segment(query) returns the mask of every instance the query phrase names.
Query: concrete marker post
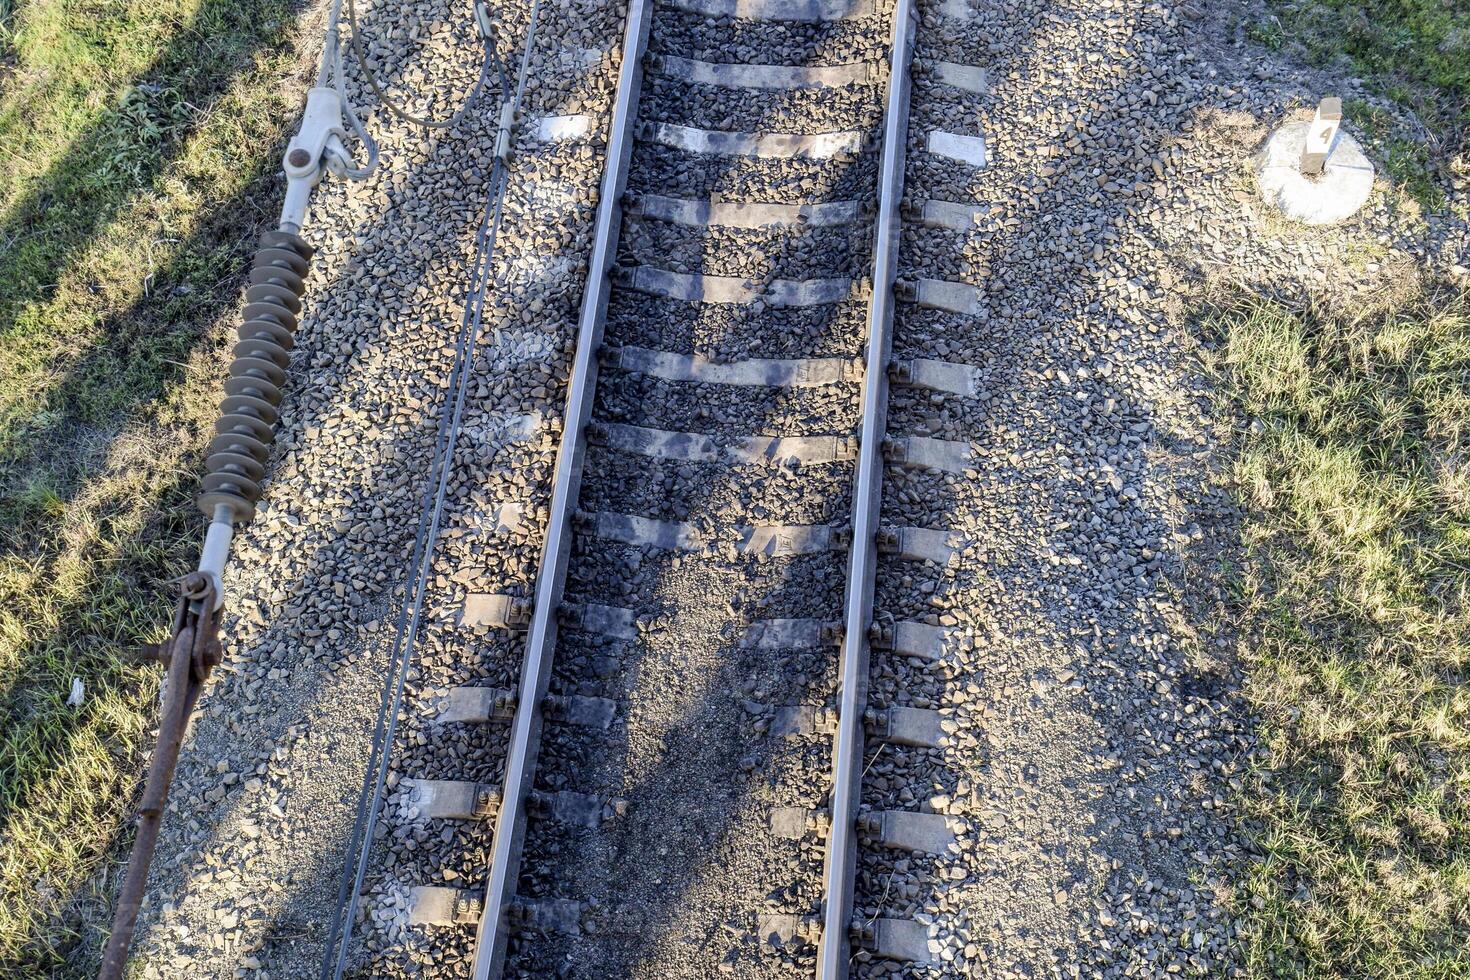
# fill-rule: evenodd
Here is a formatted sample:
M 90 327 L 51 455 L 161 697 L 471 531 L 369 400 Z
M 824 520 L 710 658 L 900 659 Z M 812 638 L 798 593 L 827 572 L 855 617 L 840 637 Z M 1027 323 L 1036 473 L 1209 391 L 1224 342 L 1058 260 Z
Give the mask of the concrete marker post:
M 1308 176 L 1317 176 L 1323 173 L 1329 156 L 1335 144 L 1342 118 L 1342 100 L 1336 97 L 1321 99 L 1314 119 L 1306 134 L 1301 157 L 1301 172 Z
M 1323 98 L 1313 119 L 1288 122 L 1273 133 L 1252 161 L 1261 200 L 1289 219 L 1312 225 L 1332 224 L 1348 219 L 1371 197 L 1376 171 L 1353 136 L 1342 128 L 1342 104 L 1340 98 Z

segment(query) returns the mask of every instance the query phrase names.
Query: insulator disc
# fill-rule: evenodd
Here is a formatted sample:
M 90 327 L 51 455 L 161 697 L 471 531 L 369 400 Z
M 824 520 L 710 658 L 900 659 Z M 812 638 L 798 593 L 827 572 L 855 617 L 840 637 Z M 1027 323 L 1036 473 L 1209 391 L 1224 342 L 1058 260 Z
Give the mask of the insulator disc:
M 292 312 L 293 316 L 299 315 L 301 308 L 301 302 L 299 296 L 288 288 L 282 285 L 271 283 L 264 283 L 250 286 L 245 293 L 247 304 L 260 303 L 272 303 L 281 305 Z
M 290 365 L 289 353 L 272 340 L 256 338 L 252 338 L 238 341 L 231 351 L 235 358 L 263 359 L 271 362 L 284 371 Z
M 290 250 L 305 260 L 309 260 L 316 250 L 303 239 L 294 234 L 277 230 L 268 230 L 262 234 L 261 242 L 263 247 L 267 249 L 281 248 Z
M 263 465 L 269 460 L 270 445 L 256 438 L 238 433 L 227 433 L 214 436 L 206 450 L 208 457 L 222 453 L 237 455 L 248 455 Z
M 201 483 L 205 491 L 232 491 L 237 493 L 245 499 L 252 501 L 258 500 L 260 495 L 260 488 L 258 483 L 238 474 L 213 472 L 206 475 Z
M 304 294 L 305 288 L 305 279 L 290 269 L 273 266 L 251 268 L 249 275 L 249 281 L 251 285 L 276 284 L 291 290 L 298 297 Z
M 309 268 L 309 262 L 297 254 L 286 249 L 276 248 L 266 248 L 256 253 L 254 268 L 261 268 L 278 267 L 290 270 L 300 276 L 305 276 Z
M 233 524 L 241 524 L 252 520 L 255 514 L 255 506 L 253 501 L 232 490 L 206 490 L 197 498 L 197 505 L 200 511 L 212 520 L 217 507 L 222 504 L 231 507 Z
M 215 424 L 216 433 L 250 437 L 268 445 L 274 442 L 274 431 L 272 427 L 254 415 L 236 414 L 224 414 Z
M 278 388 L 283 387 L 286 373 L 274 360 L 259 356 L 237 356 L 231 363 L 229 370 L 232 377 L 253 377 L 268 381 Z
M 253 414 L 269 427 L 274 425 L 279 416 L 276 407 L 266 400 L 250 395 L 230 395 L 221 401 L 220 410 L 229 415 L 239 414 L 248 416 Z
M 265 319 L 277 322 L 289 331 L 294 331 L 298 324 L 297 318 L 286 306 L 273 302 L 251 302 L 246 305 L 243 314 L 245 320 Z
M 235 453 L 215 453 L 208 457 L 205 464 L 208 472 L 235 474 L 257 484 L 264 477 L 265 466 L 250 455 Z
M 224 383 L 224 389 L 227 395 L 234 396 L 248 396 L 258 398 L 274 406 L 279 406 L 283 395 L 280 388 L 262 379 L 246 377 L 230 377 Z
M 273 320 L 261 319 L 252 319 L 242 324 L 237 333 L 241 340 L 266 340 L 287 351 L 294 349 L 294 334 Z

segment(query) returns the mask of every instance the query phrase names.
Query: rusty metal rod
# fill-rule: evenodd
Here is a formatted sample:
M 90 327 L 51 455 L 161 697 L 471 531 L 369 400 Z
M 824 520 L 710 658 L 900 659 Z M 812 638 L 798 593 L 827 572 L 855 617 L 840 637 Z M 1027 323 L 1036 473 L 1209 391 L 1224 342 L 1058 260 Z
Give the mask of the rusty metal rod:
M 184 579 L 169 641 L 150 649 L 151 655 L 163 660 L 167 669 L 158 736 L 138 811 L 138 829 L 99 974 L 99 980 L 121 980 L 144 895 L 149 869 L 158 839 L 162 816 L 189 719 L 206 679 L 221 655 L 216 635 L 218 622 L 215 581 L 210 575 L 195 572 Z

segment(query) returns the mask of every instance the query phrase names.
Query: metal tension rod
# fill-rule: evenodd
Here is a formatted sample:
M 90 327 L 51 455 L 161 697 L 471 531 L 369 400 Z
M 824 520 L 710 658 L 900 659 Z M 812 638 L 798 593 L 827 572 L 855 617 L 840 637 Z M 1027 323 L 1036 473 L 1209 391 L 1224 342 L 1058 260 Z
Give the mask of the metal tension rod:
M 299 236 L 312 191 L 327 170 L 350 179 L 365 179 L 376 167 L 377 149 L 345 96 L 337 22 L 341 0 L 333 5 L 315 86 L 309 90 L 302 121 L 283 158 L 288 188 L 277 229 L 264 233 L 251 265 L 243 313 L 214 436 L 209 445 L 198 505 L 209 521 L 197 570 L 183 579 L 169 639 L 144 651 L 144 658 L 160 661 L 166 666 L 158 739 L 141 799 L 136 837 L 100 969 L 99 980 L 121 980 L 141 907 L 166 800 L 191 714 L 211 670 L 223 659 L 218 633 L 224 596 L 222 578 L 235 530 L 253 519 L 280 416 L 280 407 L 313 249 Z M 368 153 L 367 163 L 358 167 L 345 146 L 347 127 L 355 132 Z
M 217 638 L 219 615 L 214 578 L 198 571 L 184 578 L 170 639 L 147 650 L 147 654 L 165 664 L 167 670 L 158 737 L 139 808 L 138 827 L 110 936 L 104 951 L 100 975 L 103 980 L 120 980 L 143 899 L 149 868 L 159 834 L 162 815 L 189 718 L 211 669 L 221 661 L 221 648 Z

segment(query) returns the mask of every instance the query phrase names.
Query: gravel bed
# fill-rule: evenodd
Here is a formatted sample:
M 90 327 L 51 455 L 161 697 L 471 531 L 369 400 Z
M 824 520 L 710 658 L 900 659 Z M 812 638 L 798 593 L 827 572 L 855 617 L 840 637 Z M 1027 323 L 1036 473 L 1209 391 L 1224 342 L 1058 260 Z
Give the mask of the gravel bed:
M 359 185 L 328 178 L 315 195 L 305 234 L 317 248 L 277 446 L 260 517 L 239 536 L 227 578 L 226 667 L 205 697 L 178 769 L 132 964 L 140 977 L 292 977 L 316 975 L 368 752 L 407 562 L 466 295 L 494 136 L 481 113 L 470 113 L 456 130 L 427 137 L 375 109 L 355 72 L 348 84 L 382 146 L 384 163 L 372 179 Z M 375 40 L 377 70 L 399 98 L 442 117 L 467 96 L 483 51 L 473 24 L 455 4 L 425 0 L 408 5 L 362 4 L 363 27 Z M 511 4 L 500 9 L 506 57 L 521 13 Z M 302 65 L 314 64 L 316 51 L 305 51 Z
M 873 152 L 859 153 L 855 160 L 837 158 L 776 160 L 739 157 L 722 158 L 718 167 L 699 157 L 642 141 L 634 146 L 627 187 L 636 193 L 661 194 L 690 198 L 721 197 L 728 201 L 800 203 L 872 199 L 876 180 L 877 158 Z
M 979 394 L 970 398 L 895 386 L 890 402 L 889 435 L 928 435 L 972 444 L 974 467 L 962 475 L 887 470 L 883 523 L 955 530 L 969 542 L 946 566 L 881 559 L 876 607 L 889 616 L 951 626 L 957 641 L 941 663 L 927 665 L 875 651 L 869 704 L 936 707 L 949 737 L 939 750 L 869 746 L 863 806 L 952 814 L 967 828 L 947 854 L 921 857 L 869 846 L 862 849 L 856 901 L 858 914 L 913 917 L 929 924 L 933 966 L 863 961 L 858 976 L 1205 976 L 1238 972 L 1228 903 L 1232 876 L 1250 853 L 1230 803 L 1253 742 L 1240 702 L 1236 638 L 1224 627 L 1219 561 L 1237 539 L 1235 514 L 1214 454 L 1232 421 L 1212 404 L 1182 297 L 1221 276 L 1288 289 L 1323 283 L 1364 247 L 1414 255 L 1454 253 L 1442 230 L 1407 222 L 1380 198 L 1342 229 L 1287 235 L 1255 202 L 1242 163 L 1267 130 L 1332 84 L 1308 73 L 1266 68 L 1226 39 L 1229 9 L 1209 18 L 1192 4 L 1024 2 L 984 6 L 967 26 L 926 14 L 916 55 L 987 67 L 993 92 L 976 97 L 923 80 L 914 86 L 905 197 L 914 206 L 932 198 L 981 206 L 976 228 L 965 234 L 908 224 L 902 236 L 898 275 L 967 281 L 982 288 L 974 317 L 901 306 L 895 321 L 895 354 L 975 365 Z M 926 153 L 930 129 L 985 135 L 992 164 L 979 172 Z M 1388 267 L 1371 262 L 1363 289 Z M 1249 75 L 1245 91 L 1224 81 Z
M 812 914 L 821 906 L 821 843 L 779 838 L 769 827 L 775 806 L 817 807 L 830 777 L 830 748 L 824 737 L 772 735 L 768 706 L 829 704 L 836 683 L 836 648 L 772 649 L 740 645 L 752 622 L 784 618 L 840 619 L 846 554 L 837 551 L 783 558 L 736 555 L 732 536 L 740 525 L 811 521 L 848 523 L 852 463 L 795 466 L 680 464 L 592 446 L 584 476 L 580 508 L 690 523 L 706 540 L 700 551 L 673 553 L 578 535 L 568 572 L 567 600 L 633 608 L 642 623 L 636 642 L 570 634 L 558 645 L 555 689 L 615 699 L 620 717 L 606 733 L 550 722 L 539 760 L 537 783 L 618 800 L 597 828 L 567 828 L 533 818 L 525 843 L 521 896 L 581 902 L 583 928 L 575 935 L 523 933 L 512 941 L 509 974 L 529 977 L 694 976 L 785 977 L 811 971 L 816 949 L 803 943 L 779 949 L 756 940 L 760 913 Z M 809 309 L 698 305 L 614 289 L 606 342 L 709 356 L 720 361 L 752 357 L 856 356 L 864 349 L 866 297 Z M 776 389 L 668 381 L 610 369 L 600 374 L 594 419 L 723 437 L 847 433 L 858 423 L 858 385 Z M 641 219 L 625 228 L 619 261 L 688 273 L 743 276 L 753 280 L 867 277 L 872 238 L 865 228 L 690 229 Z M 629 185 L 635 192 L 787 203 L 872 199 L 876 174 L 871 152 L 836 161 L 768 160 L 700 156 L 644 143 L 632 153 Z M 833 94 L 809 91 L 748 93 L 654 78 L 645 88 L 639 118 L 714 129 L 760 132 L 872 131 L 881 119 L 881 87 L 868 84 Z M 666 54 L 700 58 L 709 27 L 663 10 L 655 15 L 656 48 Z M 765 28 L 751 35 L 819 47 L 839 31 Z M 715 60 L 745 59 L 726 48 Z
M 366 121 L 383 143 L 384 168 L 366 185 L 322 184 L 307 231 L 321 249 L 298 348 L 296 371 L 265 513 L 240 541 L 230 591 L 261 600 L 223 630 L 244 649 L 230 652 L 245 682 L 228 677 L 204 704 L 206 718 L 231 712 L 236 744 L 219 744 L 226 729 L 203 729 L 182 764 L 174 805 L 230 808 L 227 820 L 185 823 L 160 851 L 161 889 L 173 898 L 138 944 L 147 976 L 315 976 L 361 785 L 427 474 L 469 287 L 475 230 L 484 211 L 497 113 L 480 110 L 448 134 L 424 135 L 374 111 Z M 364 975 L 463 976 L 468 972 L 471 930 L 434 935 L 405 928 L 409 890 L 420 883 L 482 883 L 490 838 L 484 825 L 427 825 L 397 791 L 402 777 L 499 780 L 504 735 L 490 727 L 425 725 L 421 706 L 457 683 L 514 683 L 522 644 L 484 630 L 455 627 L 452 613 L 468 590 L 525 592 L 539 560 L 556 431 L 519 424 L 527 413 L 553 419 L 559 413 L 602 162 L 597 145 L 543 145 L 520 136 L 513 167 L 446 503 L 409 684 L 351 960 Z M 443 110 L 463 97 L 479 65 L 472 20 L 444 4 L 364 10 L 364 30 L 381 33 L 374 68 L 409 104 Z M 546 113 L 608 113 L 616 57 L 582 58 L 579 49 L 615 50 L 622 16 L 607 5 L 546 5 L 523 119 Z M 503 57 L 514 63 L 528 8 L 499 7 Z M 506 505 L 519 505 L 519 519 L 501 523 Z M 546 223 L 549 206 L 562 220 Z
M 427 929 L 406 926 L 408 902 L 415 885 L 444 885 L 482 891 L 489 874 L 492 823 L 425 820 L 399 785 L 404 778 L 465 780 L 499 785 L 506 752 L 504 725 L 437 724 L 432 720 L 439 699 L 453 686 L 474 685 L 516 688 L 525 641 L 502 630 L 456 625 L 470 593 L 505 593 L 526 598 L 533 592 L 545 528 L 559 428 L 602 166 L 601 145 L 593 141 L 545 144 L 534 138 L 534 125 L 518 129 L 504 223 L 492 268 L 482 344 L 466 394 L 463 430 L 446 490 L 443 534 L 433 557 L 425 599 L 426 619 L 418 634 L 388 771 L 387 782 L 356 919 L 349 976 L 465 976 L 473 959 L 473 931 L 465 928 Z M 549 68 L 533 74 L 522 122 L 539 114 L 592 114 L 595 132 L 603 131 L 610 116 L 622 15 L 608 8 L 587 11 L 550 5 L 538 27 L 537 46 Z M 546 222 L 546 205 L 556 206 L 560 221 Z M 540 420 L 529 432 L 517 421 L 528 416 Z M 505 507 L 519 506 L 519 513 L 507 517 Z M 578 52 L 609 52 L 596 58 Z
M 1253 743 L 1239 695 L 1238 639 L 1225 628 L 1217 571 L 1238 536 L 1217 453 L 1232 422 L 1212 403 L 1185 303 L 1221 278 L 1290 293 L 1373 290 L 1420 265 L 1465 278 L 1470 250 L 1462 224 L 1408 212 L 1383 192 L 1339 229 L 1289 229 L 1256 202 L 1245 162 L 1274 125 L 1304 116 L 1324 91 L 1374 101 L 1360 82 L 1278 65 L 1242 40 L 1239 5 L 1153 0 L 985 2 L 962 24 L 922 3 L 905 186 L 906 204 L 933 198 L 982 206 L 971 233 L 904 227 L 898 275 L 963 280 L 981 288 L 976 316 L 899 307 L 893 353 L 973 364 L 981 393 L 969 398 L 894 387 L 888 432 L 970 442 L 974 463 L 963 475 L 885 469 L 882 523 L 959 531 L 966 542 L 947 565 L 880 558 L 876 606 L 883 615 L 950 627 L 953 646 L 933 665 L 873 651 L 869 705 L 937 709 L 947 738 L 939 749 L 868 746 L 862 807 L 948 813 L 962 822 L 956 846 L 938 856 L 861 847 L 855 914 L 912 917 L 927 925 L 937 962 L 927 966 L 856 957 L 856 976 L 1235 976 L 1230 875 L 1250 854 L 1230 803 Z M 227 574 L 226 666 L 204 699 L 179 768 L 133 961 L 140 977 L 298 978 L 316 975 L 371 744 L 465 304 L 495 141 L 495 110 L 478 110 L 451 131 L 426 133 L 371 109 L 365 121 L 383 144 L 383 168 L 367 183 L 323 182 L 306 233 L 318 249 L 266 497 Z M 755 914 L 818 912 L 821 840 L 779 840 L 768 828 L 773 807 L 821 805 L 831 772 L 826 740 L 771 736 L 758 706 L 828 702 L 835 686 L 835 649 L 743 649 L 737 641 L 753 620 L 841 616 L 841 553 L 775 559 L 736 555 L 731 530 L 738 524 L 842 524 L 850 520 L 851 463 L 791 467 L 680 463 L 591 448 L 579 507 L 693 524 L 713 538 L 707 550 L 675 554 L 577 537 L 567 597 L 637 608 L 645 628 L 636 641 L 562 632 L 552 692 L 616 698 L 620 715 L 607 732 L 550 722 L 536 785 L 609 797 L 611 817 L 594 831 L 532 819 L 520 894 L 586 903 L 581 936 L 523 934 L 512 941 L 511 977 L 786 977 L 811 974 L 815 949 L 757 942 Z M 560 414 L 596 201 L 624 4 L 546 3 L 459 438 L 352 952 L 354 977 L 467 977 L 474 927 L 408 928 L 410 889 L 424 883 L 483 889 L 490 851 L 489 825 L 422 820 L 404 794 L 403 778 L 500 779 L 504 728 L 432 725 L 428 707 L 454 685 L 514 686 L 524 640 L 456 620 L 469 591 L 530 592 L 538 566 L 558 431 L 517 421 Z M 866 298 L 814 309 L 700 306 L 614 289 L 606 341 L 713 358 L 853 356 L 864 344 Z M 840 432 L 856 423 L 856 385 L 777 391 L 667 382 L 606 369 L 597 398 L 598 419 L 726 436 Z M 677 271 L 768 279 L 867 274 L 865 228 L 705 232 L 639 219 L 625 226 L 619 259 Z M 877 153 L 826 161 L 713 160 L 642 143 L 632 155 L 630 191 L 766 203 L 872 199 Z M 462 4 L 361 4 L 376 71 L 407 104 L 443 117 L 463 100 L 478 71 L 481 45 Z M 683 58 L 757 64 L 884 63 L 889 3 L 869 18 L 830 25 L 758 24 L 658 9 L 650 50 Z M 644 117 L 718 129 L 808 132 L 876 125 L 880 85 L 840 93 L 741 93 L 649 76 Z M 986 137 L 991 166 L 977 171 L 926 152 L 934 128 Z M 986 67 L 990 93 L 949 90 L 921 69 L 935 59 Z M 536 117 L 581 113 L 597 119 L 591 139 L 547 144 L 534 137 Z M 513 59 L 531 4 L 496 6 L 501 57 Z
M 676 382 L 636 375 L 617 374 L 606 377 L 599 384 L 596 412 L 601 420 L 728 437 L 763 434 L 794 436 L 846 433 L 855 428 L 861 415 L 856 384 L 771 390 L 767 388 Z M 758 420 L 759 428 L 751 429 L 752 420 Z
M 550 725 L 538 777 L 547 786 L 617 796 L 626 801 L 626 813 L 593 830 L 571 834 L 543 827 L 527 838 L 523 896 L 569 898 L 618 915 L 606 931 L 578 937 L 526 935 L 513 950 L 512 975 L 532 976 L 540 964 L 559 963 L 557 976 L 689 975 L 784 976 L 788 963 L 748 941 L 755 911 L 812 907 L 820 888 L 797 842 L 774 838 L 768 828 L 771 806 L 814 805 L 830 760 L 820 739 L 784 740 L 761 732 L 744 701 L 768 698 L 772 704 L 819 702 L 835 680 L 830 651 L 738 650 L 728 641 L 745 617 L 837 614 L 842 574 L 840 555 L 732 563 L 714 556 L 681 556 L 600 545 L 574 558 L 568 598 L 660 610 L 657 621 L 643 640 L 590 650 L 574 639 L 559 651 L 561 685 L 619 699 L 622 718 L 607 734 Z M 827 608 L 812 608 L 815 596 L 829 597 Z M 656 855 L 653 861 L 631 860 L 634 854 Z M 579 653 L 588 663 L 577 672 Z
M 887 0 L 878 0 L 869 16 L 830 23 L 766 22 L 728 18 L 708 18 L 687 11 L 661 10 L 651 32 L 650 49 L 661 53 L 718 63 L 809 65 L 886 62 L 888 51 L 889 16 L 893 5 Z
M 855 130 L 876 130 L 882 115 L 883 91 L 880 83 L 838 87 L 818 87 L 790 90 L 751 90 L 692 83 L 651 73 L 645 82 L 639 108 L 639 119 L 715 130 L 754 133 L 818 134 Z
M 655 520 L 686 521 L 702 512 L 733 514 L 744 512 L 772 525 L 836 524 L 850 512 L 851 464 L 840 462 L 812 464 L 796 470 L 777 467 L 731 467 L 713 463 L 696 464 L 649 459 L 618 452 L 600 452 L 589 457 L 584 478 L 587 488 L 580 501 L 583 508 L 642 515 Z
M 637 346 L 683 354 L 698 354 L 718 363 L 760 357 L 784 358 L 848 356 L 861 348 L 866 329 L 866 302 L 856 299 L 826 306 L 767 309 L 762 302 L 739 306 L 706 306 L 693 310 L 688 303 L 618 290 L 613 292 L 609 306 L 605 343 L 616 346 Z
M 927 228 L 917 222 L 909 222 L 902 228 L 900 250 L 910 268 L 928 278 L 949 280 L 977 284 L 984 284 L 992 273 L 990 257 L 981 249 L 974 246 L 966 234 L 944 229 Z M 967 315 L 952 315 L 958 322 L 956 331 L 949 330 L 939 323 L 918 325 L 916 329 L 922 331 L 921 338 L 901 338 L 907 348 L 926 339 L 945 339 L 952 352 L 945 360 L 959 360 L 964 355 L 988 358 L 991 348 L 975 346 L 970 342 L 977 332 L 976 326 Z M 942 312 L 937 311 L 936 321 L 947 319 Z M 955 343 L 955 332 L 967 342 Z M 923 353 L 912 356 L 931 356 Z
M 928 82 L 915 85 L 905 196 L 915 206 L 930 198 L 989 206 L 968 234 L 909 225 L 901 241 L 899 276 L 960 280 L 983 289 L 976 317 L 902 308 L 895 322 L 895 356 L 937 357 L 978 366 L 981 397 L 969 398 L 896 387 L 890 403 L 890 435 L 927 435 L 973 443 L 975 468 L 961 476 L 890 471 L 885 482 L 884 522 L 960 531 L 969 546 L 945 567 L 884 559 L 875 599 L 881 614 L 952 627 L 958 642 L 936 665 L 874 652 L 870 703 L 936 707 L 951 735 L 937 751 L 870 746 L 863 806 L 951 814 L 968 830 L 947 854 L 916 856 L 870 846 L 861 851 L 857 914 L 916 918 L 930 924 L 933 966 L 865 961 L 858 975 L 1079 976 L 1215 970 L 1228 964 L 1229 930 L 1211 887 L 1240 846 L 1221 799 L 1230 759 L 1243 748 L 1231 663 L 1177 598 L 1191 530 L 1228 525 L 1231 515 L 1192 451 L 1212 438 L 1200 381 L 1190 373 L 1187 345 L 1157 317 L 1140 329 L 1135 290 L 1112 290 L 1094 270 L 1103 259 L 1158 282 L 1157 258 L 1119 248 L 1119 231 L 1148 197 L 1157 142 L 1177 121 L 1173 80 L 1159 82 L 1152 68 L 1172 57 L 1178 26 L 1165 7 L 1127 5 L 1125 10 L 1026 2 L 988 9 L 970 25 L 921 27 L 919 55 L 953 60 L 982 53 L 997 90 L 976 100 Z M 979 171 L 926 153 L 934 129 L 986 136 L 992 165 Z
M 750 278 L 758 282 L 775 278 L 797 280 L 846 276 L 854 279 L 867 277 L 871 271 L 864 260 L 871 255 L 871 230 L 862 224 L 811 227 L 796 235 L 784 228 L 750 230 L 725 228 L 696 229 L 665 221 L 629 220 L 620 243 L 620 261 L 626 264 L 648 264 L 673 272 Z

